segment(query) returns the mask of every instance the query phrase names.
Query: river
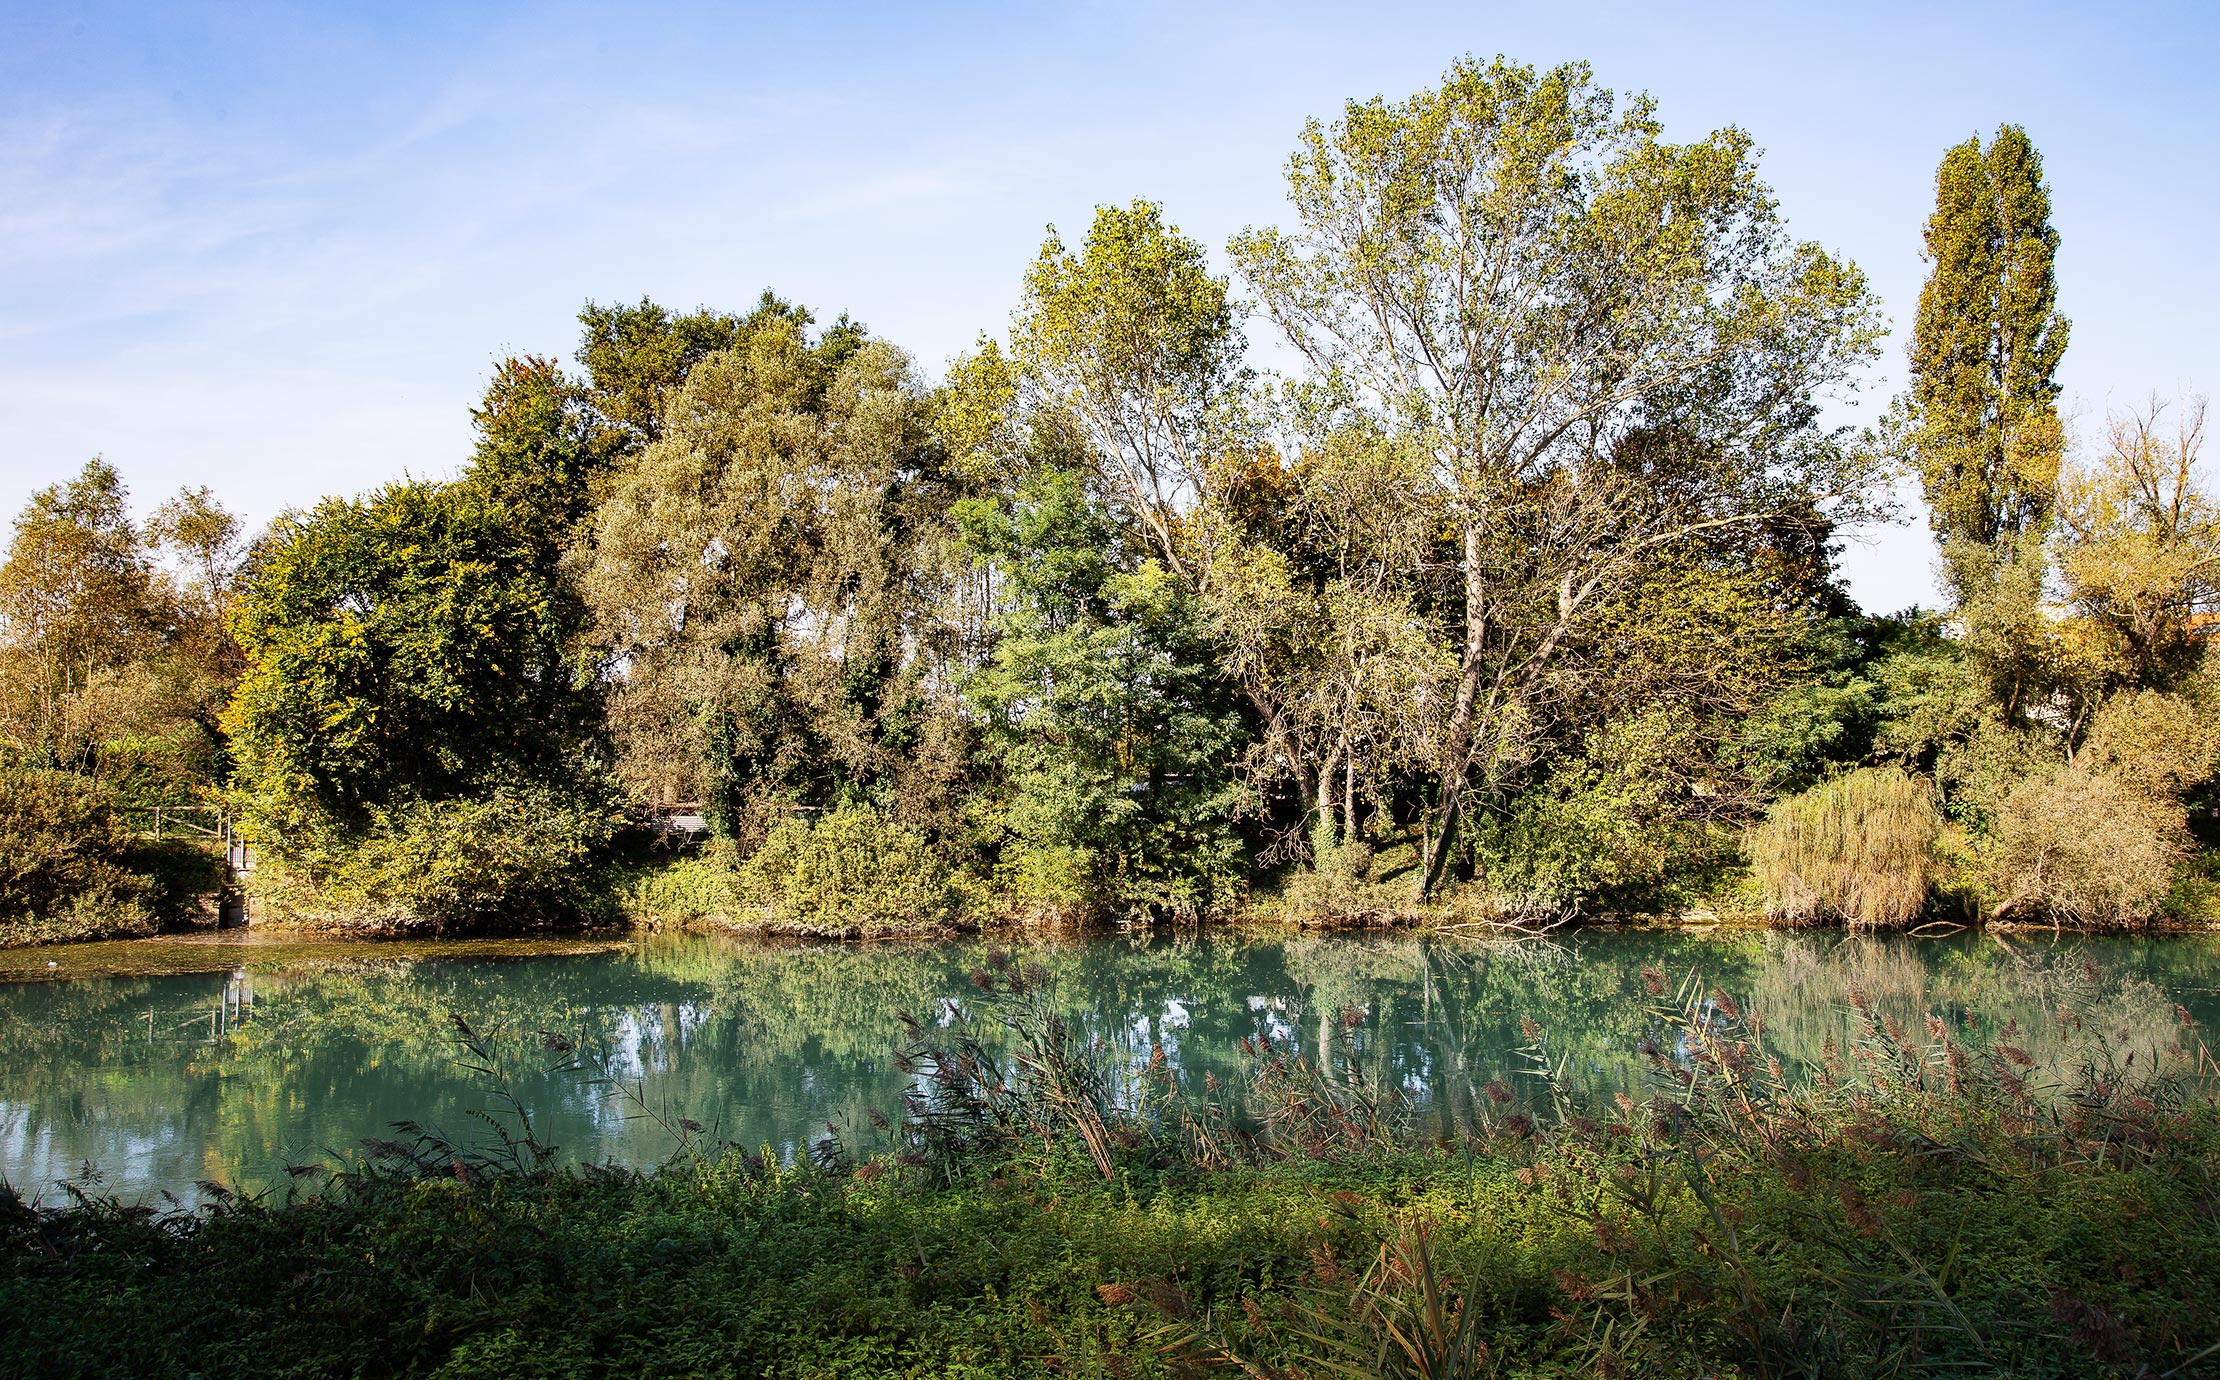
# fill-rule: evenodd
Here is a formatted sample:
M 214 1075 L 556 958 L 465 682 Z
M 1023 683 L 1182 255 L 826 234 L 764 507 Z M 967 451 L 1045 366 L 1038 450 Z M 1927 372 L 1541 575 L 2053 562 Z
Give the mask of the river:
M 946 1021 L 950 1002 L 977 1002 L 969 976 L 995 947 L 986 940 L 910 945 L 767 945 L 715 938 L 390 944 L 293 942 L 249 934 L 0 953 L 0 1174 L 24 1196 L 59 1201 L 65 1181 L 89 1192 L 199 1201 L 203 1182 L 282 1193 L 289 1166 L 332 1166 L 406 1120 L 470 1141 L 493 1134 L 479 1113 L 499 1109 L 486 1076 L 462 1067 L 453 1016 L 489 1035 L 537 1137 L 574 1161 L 649 1166 L 669 1157 L 680 1117 L 700 1123 L 706 1137 L 795 1157 L 833 1126 L 862 1151 L 883 1143 L 870 1113 L 898 1116 L 908 1079 L 891 1062 L 901 1011 Z M 1861 938 L 1826 931 L 1687 933 L 1592 931 L 1541 940 L 1487 942 L 1406 934 L 1307 936 L 1207 933 L 1118 936 L 1018 945 L 1013 954 L 1054 981 L 1057 1001 L 1116 1058 L 1143 1060 L 1157 1047 L 1187 1084 L 1240 1078 L 1242 1039 L 1258 1035 L 1356 1067 L 1438 1124 L 1469 1116 L 1493 1079 L 1529 1103 L 1547 1091 L 1533 1071 L 1544 1059 L 1580 1098 L 1646 1091 L 1638 1043 L 1665 1026 L 1658 1008 L 1680 990 L 1722 994 L 1763 1017 L 1766 1046 L 1790 1066 L 1817 1061 L 1854 1034 L 1853 989 L 1916 1034 L 1927 1017 L 2058 1060 L 2077 1039 L 2156 1051 L 2174 1043 L 2180 1008 L 2204 1026 L 2220 1016 L 2220 943 L 2210 938 Z M 553 1052 L 543 1035 L 561 1035 L 583 1058 Z

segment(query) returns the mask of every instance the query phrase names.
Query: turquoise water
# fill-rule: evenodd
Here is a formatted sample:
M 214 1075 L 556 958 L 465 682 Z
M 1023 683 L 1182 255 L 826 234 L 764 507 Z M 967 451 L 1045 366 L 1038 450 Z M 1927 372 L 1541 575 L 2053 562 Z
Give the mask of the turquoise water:
M 204 1179 L 250 1189 L 284 1183 L 286 1166 L 331 1164 L 406 1118 L 469 1140 L 489 1133 L 475 1114 L 494 1105 L 485 1078 L 459 1067 L 452 1015 L 494 1035 L 537 1135 L 576 1161 L 655 1165 L 676 1148 L 663 1123 L 690 1117 L 719 1139 L 797 1156 L 831 1124 L 868 1149 L 873 1109 L 898 1117 L 907 1080 L 890 1062 L 902 1010 L 934 1019 L 976 995 L 966 977 L 990 952 L 986 941 L 906 946 L 769 946 L 704 937 L 632 942 L 380 946 L 302 943 L 138 944 L 11 955 L 0 980 L 0 1174 L 20 1192 L 56 1200 L 61 1180 L 138 1199 L 166 1192 L 191 1201 Z M 1138 1061 L 1158 1046 L 1184 1080 L 1237 1079 L 1249 1035 L 1353 1061 L 1439 1124 L 1466 1114 L 1492 1078 L 1535 1097 L 1530 1029 L 1583 1097 L 1644 1091 L 1636 1043 L 1662 1025 L 1644 968 L 1678 986 L 1691 974 L 1763 1016 L 1768 1044 L 1786 1061 L 1814 1060 L 1849 1031 L 1852 987 L 1916 1032 L 1930 1012 L 1966 1028 L 2003 1031 L 2041 1058 L 2063 1050 L 2062 1013 L 2139 1048 L 2172 1044 L 2180 1006 L 2205 1025 L 2220 1017 L 2220 943 L 2188 937 L 2080 941 L 1859 939 L 1824 932 L 1693 934 L 1593 932 L 1559 940 L 1498 943 L 1398 935 L 1295 937 L 1196 934 L 1104 937 L 1018 947 L 1017 957 L 1052 974 L 1059 1002 L 1108 1047 Z M 541 1033 L 558 1033 L 590 1053 L 589 1068 L 556 1069 Z

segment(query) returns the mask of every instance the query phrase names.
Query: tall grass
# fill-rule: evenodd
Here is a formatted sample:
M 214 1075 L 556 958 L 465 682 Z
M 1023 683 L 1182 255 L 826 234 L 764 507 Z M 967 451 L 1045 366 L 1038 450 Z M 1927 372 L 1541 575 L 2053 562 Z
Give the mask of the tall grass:
M 2017 1198 L 2026 1213 L 2048 1219 L 2067 1201 L 2114 1202 L 2129 1175 L 2177 1179 L 2197 1206 L 2171 1235 L 2190 1250 L 2213 1250 L 2214 1100 L 2220 1069 L 2183 1014 L 2171 1041 L 2140 1041 L 2102 1022 L 2094 968 L 2085 992 L 2064 994 L 2055 1017 L 2072 1042 L 2068 1057 L 2043 1065 L 2015 1044 L 2016 1029 L 1985 1042 L 1941 1015 L 1908 1029 L 1853 991 L 1851 1034 L 1812 1068 L 1790 1069 L 1765 1046 L 1763 1021 L 1693 973 L 1671 994 L 1662 973 L 1649 974 L 1658 1032 L 1644 1043 L 1653 1093 L 1590 1117 L 1550 1079 L 1555 1114 L 1477 1122 L 1454 1133 L 1467 1159 L 1515 1163 L 1518 1182 L 1557 1201 L 1592 1233 L 1602 1268 L 1557 1269 L 1556 1339 L 1578 1368 L 1600 1375 L 1670 1373 L 1693 1352 L 1735 1361 L 1755 1375 L 2082 1373 L 2086 1370 L 2181 1377 L 2220 1354 L 2207 1318 L 2129 1321 L 2121 1300 L 2054 1284 L 2034 1314 L 2008 1304 L 2028 1283 L 1980 1278 L 1948 1203 Z M 1136 1279 L 1102 1287 L 1104 1301 L 1156 1318 L 1155 1343 L 1175 1372 L 1440 1378 L 1520 1373 L 1492 1351 L 1515 1327 L 1513 1261 L 1450 1244 L 1449 1224 L 1420 1211 L 1391 1212 L 1366 1224 L 1376 1248 L 1365 1266 L 1321 1249 L 1283 1290 L 1201 1300 L 1175 1278 Z M 2138 1266 L 2083 1242 L 2131 1279 Z M 1334 1195 L 1352 1217 L 1364 1216 L 1357 1196 Z
M 1853 926 L 1881 927 L 1905 924 L 1925 907 L 1932 883 L 1933 851 L 1943 825 L 1931 786 L 1893 767 L 1853 771 L 1777 803 L 1749 837 L 1748 850 L 1769 914 L 1804 922 L 1836 915 Z
M 945 1183 L 983 1162 L 1003 1164 L 1019 1156 L 1034 1173 L 1050 1173 L 1060 1158 L 1081 1161 L 1106 1182 L 1133 1171 L 1147 1175 L 1389 1152 L 1409 1144 L 1410 1105 L 1399 1089 L 1381 1084 L 1345 1038 L 1339 1062 L 1313 1061 L 1260 1035 L 1241 1044 L 1250 1061 L 1242 1086 L 1229 1087 L 1211 1075 L 1200 1088 L 1182 1088 L 1161 1046 L 1140 1063 L 1117 1057 L 1101 1040 L 1085 1037 L 1058 1007 L 1054 982 L 1045 970 L 1020 966 L 999 950 L 971 978 L 980 995 L 973 1009 L 953 1003 L 933 1022 L 904 1013 L 905 1042 L 895 1058 L 913 1082 L 901 1131 L 905 1164 L 929 1168 L 929 1177 Z M 1352 1035 L 1367 1017 L 1352 1006 L 1334 1017 Z

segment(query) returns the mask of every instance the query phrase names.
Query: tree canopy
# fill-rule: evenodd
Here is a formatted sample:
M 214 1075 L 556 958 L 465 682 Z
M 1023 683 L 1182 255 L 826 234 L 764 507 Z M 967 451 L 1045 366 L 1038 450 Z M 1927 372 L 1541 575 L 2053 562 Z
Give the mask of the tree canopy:
M 587 302 L 575 354 L 507 357 L 488 378 L 466 467 L 285 514 L 252 540 L 206 487 L 184 490 L 135 525 L 121 476 L 100 460 L 33 497 L 0 566 L 0 768 L 86 777 L 85 800 L 220 799 L 262 840 L 304 912 L 471 924 L 508 913 L 603 914 L 671 855 L 649 816 L 698 804 L 712 838 L 680 866 L 692 914 L 741 909 L 819 934 L 978 918 L 1198 918 L 1261 903 L 1304 923 L 1698 907 L 1899 924 L 1935 905 L 2123 920 L 2201 904 L 2199 828 L 2212 833 L 2220 514 L 2201 469 L 2202 402 L 2155 400 L 2072 448 L 2054 402 L 2065 343 L 2042 158 L 2016 124 L 1942 155 L 1906 391 L 1877 433 L 1855 439 L 1829 417 L 1879 351 L 1880 309 L 1856 263 L 1792 234 L 1743 129 L 1671 140 L 1652 99 L 1604 89 L 1584 64 L 1542 67 L 1465 58 L 1407 99 L 1357 99 L 1301 130 L 1285 170 L 1290 219 L 1234 235 L 1221 262 L 1154 200 L 1101 206 L 1072 239 L 1053 229 L 1015 277 L 1017 310 L 935 380 L 895 343 L 767 291 L 746 311 Z M 1837 578 L 1838 531 L 1881 516 L 1904 464 L 1919 474 L 1951 595 L 1946 611 L 1868 617 Z

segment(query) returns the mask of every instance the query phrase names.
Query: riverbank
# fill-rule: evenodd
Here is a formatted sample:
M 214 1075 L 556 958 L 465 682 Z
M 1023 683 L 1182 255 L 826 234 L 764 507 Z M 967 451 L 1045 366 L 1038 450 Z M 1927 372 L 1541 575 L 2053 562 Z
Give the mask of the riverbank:
M 1451 876 L 1424 905 L 1415 896 L 1416 845 L 1356 844 L 1329 850 L 1317 866 L 1287 865 L 1208 908 L 1121 909 L 1067 898 L 1059 903 L 943 862 L 900 834 L 852 822 L 841 830 L 805 831 L 816 851 L 789 847 L 741 860 L 728 843 L 677 847 L 636 839 L 624 849 L 576 863 L 557 904 L 415 909 L 389 895 L 373 904 L 359 887 L 323 884 L 272 856 L 245 880 L 241 913 L 255 929 L 303 938 L 371 941 L 684 931 L 792 939 L 928 940 L 975 933 L 1007 936 L 1171 925 L 1305 931 L 1397 929 L 1516 934 L 1593 927 L 1857 929 L 1923 931 L 1972 926 L 2014 931 L 2184 933 L 2220 931 L 2220 861 L 2203 853 L 2177 877 L 2165 906 L 2132 923 L 2077 914 L 1999 910 L 1965 887 L 1936 889 L 1926 905 L 1886 925 L 1864 925 L 1829 912 L 1781 915 L 1747 868 L 1714 865 L 1652 895 L 1577 906 L 1508 895 Z M 159 859 L 139 863 L 164 875 L 147 885 L 162 907 L 90 897 L 55 910 L 56 918 L 0 922 L 0 950 L 198 932 L 215 928 L 225 879 L 218 858 L 173 846 Z
M 1793 1089 L 1768 1069 L 1760 1033 L 1698 987 L 1652 1061 L 1653 1092 L 1593 1109 L 1521 1110 L 1490 1089 L 1451 1135 L 1416 1136 L 1377 1084 L 1261 1047 L 1238 1085 L 1131 1097 L 1089 1080 L 1086 1049 L 1061 1040 L 1016 963 L 986 973 L 980 1000 L 1030 1043 L 1007 1084 L 966 1075 L 963 1030 L 914 1028 L 904 1057 L 925 1097 L 898 1130 L 850 1126 L 795 1163 L 718 1146 L 673 1119 L 674 1155 L 659 1173 L 554 1166 L 527 1125 L 481 1144 L 406 1125 L 337 1174 L 307 1173 L 288 1191 L 168 1217 L 91 1197 L 55 1211 L 0 1205 L 0 1375 L 1105 1376 L 1240 1374 L 1626 1375 L 1833 1374 L 2191 1375 L 2220 1350 L 2220 1128 L 2191 1033 L 2119 1047 L 2108 1031 L 2078 1031 L 2072 1053 L 2040 1060 L 1940 1021 L 1924 1033 L 1875 1016 Z
M 1876 930 L 1835 921 L 1784 921 L 1747 906 L 1693 906 L 1666 911 L 1520 912 L 1458 895 L 1425 908 L 1372 893 L 1359 905 L 1328 909 L 1275 890 L 1227 913 L 1162 921 L 1106 915 L 1012 914 L 983 909 L 908 918 L 880 914 L 840 924 L 819 913 L 800 918 L 737 894 L 722 868 L 683 859 L 651 868 L 632 866 L 612 872 L 603 903 L 588 914 L 457 926 L 416 925 L 381 919 L 293 915 L 249 908 L 247 923 L 219 929 L 212 905 L 166 925 L 129 910 L 107 920 L 92 911 L 79 912 L 66 931 L 47 927 L 0 927 L 0 978 L 35 975 L 43 965 L 71 967 L 114 972 L 173 971 L 160 958 L 145 963 L 123 956 L 141 945 L 157 956 L 180 944 L 232 944 L 250 930 L 258 943 L 320 949 L 359 944 L 365 953 L 397 957 L 420 948 L 466 957 L 486 945 L 571 941 L 591 945 L 622 943 L 627 936 L 697 934 L 780 941 L 886 942 L 943 940 L 969 936 L 1007 940 L 1159 928 L 1269 933 L 1416 932 L 1512 937 L 1590 930 L 1747 931 L 1946 934 L 1971 930 L 2007 935 L 2192 935 L 2220 933 L 2220 914 L 2204 910 L 2159 916 L 2131 926 L 1983 916 L 1961 910 L 1924 916 L 1899 928 Z

